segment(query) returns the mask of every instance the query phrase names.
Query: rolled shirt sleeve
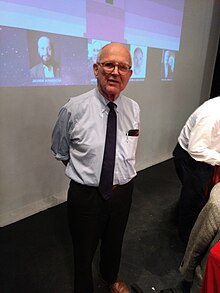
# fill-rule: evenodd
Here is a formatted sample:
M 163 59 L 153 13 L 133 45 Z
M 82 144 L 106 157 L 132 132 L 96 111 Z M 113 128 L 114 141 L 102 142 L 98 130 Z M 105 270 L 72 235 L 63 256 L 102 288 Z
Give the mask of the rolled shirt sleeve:
M 191 133 L 189 140 L 188 151 L 189 153 L 195 160 L 204 162 L 214 166 L 215 165 L 220 165 L 220 128 L 219 121 L 215 121 L 214 119 L 212 120 L 209 116 L 209 119 L 203 119 L 197 124 L 196 124 Z
M 62 108 L 58 114 L 58 118 L 52 133 L 52 142 L 51 149 L 54 155 L 57 160 L 69 160 L 70 156 L 69 155 L 69 151 L 70 139 L 69 135 L 70 129 L 72 125 L 72 122 L 70 118 L 71 114 L 66 108 Z

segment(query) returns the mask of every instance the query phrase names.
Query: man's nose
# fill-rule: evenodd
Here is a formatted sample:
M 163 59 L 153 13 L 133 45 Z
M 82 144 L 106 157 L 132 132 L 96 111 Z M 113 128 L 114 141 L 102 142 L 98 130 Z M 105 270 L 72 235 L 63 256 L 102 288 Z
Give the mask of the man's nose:
M 115 65 L 113 70 L 112 73 L 112 74 L 116 74 L 119 75 L 119 72 L 118 65 Z
M 42 51 L 43 55 L 47 54 L 47 49 L 43 49 Z

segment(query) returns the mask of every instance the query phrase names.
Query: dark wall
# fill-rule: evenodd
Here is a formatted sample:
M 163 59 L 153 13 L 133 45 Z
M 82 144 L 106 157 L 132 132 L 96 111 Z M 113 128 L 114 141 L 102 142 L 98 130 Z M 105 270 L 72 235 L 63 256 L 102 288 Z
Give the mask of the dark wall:
M 214 72 L 213 77 L 212 85 L 211 89 L 210 98 L 213 98 L 220 95 L 220 44 L 218 44 L 218 50 L 216 60 Z

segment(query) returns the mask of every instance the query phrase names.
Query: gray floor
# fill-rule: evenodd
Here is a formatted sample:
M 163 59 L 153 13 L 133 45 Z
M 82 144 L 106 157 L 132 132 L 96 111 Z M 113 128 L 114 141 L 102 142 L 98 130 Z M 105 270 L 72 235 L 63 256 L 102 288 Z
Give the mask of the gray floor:
M 176 285 L 180 278 L 178 270 L 184 251 L 184 245 L 179 239 L 176 226 L 173 222 L 172 211 L 179 196 L 180 184 L 176 175 L 172 160 L 169 160 L 139 172 L 135 180 L 135 188 L 133 196 L 133 203 L 125 236 L 123 250 L 120 273 L 120 277 L 124 279 L 128 285 L 135 283 L 142 289 L 144 293 L 158 292 L 162 289 Z M 0 282 L 0 293 L 68 293 L 73 292 L 73 273 L 72 246 L 66 219 L 66 203 L 65 203 L 11 225 L 1 228 L 0 236 L 1 250 Z M 103 283 L 99 280 L 97 270 L 98 252 L 94 261 L 95 293 L 105 293 L 109 292 Z

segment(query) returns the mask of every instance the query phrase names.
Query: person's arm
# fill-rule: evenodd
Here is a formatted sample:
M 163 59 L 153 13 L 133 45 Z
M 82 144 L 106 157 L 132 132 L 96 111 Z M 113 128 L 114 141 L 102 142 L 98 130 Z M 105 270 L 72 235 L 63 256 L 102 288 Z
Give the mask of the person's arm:
M 204 162 L 211 165 L 220 165 L 220 144 L 219 140 L 220 122 L 215 120 L 213 117 L 205 117 L 199 121 L 194 127 L 191 132 L 188 147 L 188 152 L 195 160 L 199 161 Z
M 220 198 L 220 183 L 214 186 L 211 192 L 209 201 L 207 203 L 200 213 L 191 232 L 185 253 L 179 269 L 184 279 L 188 281 L 192 281 L 196 266 L 199 264 L 204 254 L 207 250 L 210 244 L 214 238 L 220 226 L 220 220 L 219 216 L 220 210 L 220 206 L 219 202 Z
M 66 108 L 62 108 L 58 116 L 58 118 L 52 133 L 52 142 L 51 149 L 56 159 L 62 161 L 62 162 L 65 166 L 68 164 L 69 160 L 69 151 L 70 139 L 69 134 L 72 123 L 70 119 L 71 114 L 67 110 Z

